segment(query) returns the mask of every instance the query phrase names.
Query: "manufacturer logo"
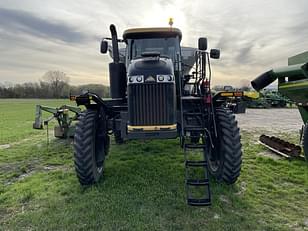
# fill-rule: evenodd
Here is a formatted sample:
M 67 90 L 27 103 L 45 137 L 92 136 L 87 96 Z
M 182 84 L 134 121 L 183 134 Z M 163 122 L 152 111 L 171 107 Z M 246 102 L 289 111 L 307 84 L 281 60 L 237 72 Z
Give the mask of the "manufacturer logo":
M 156 81 L 154 77 L 150 75 L 151 76 L 148 76 L 145 80 L 145 82 L 155 82 Z

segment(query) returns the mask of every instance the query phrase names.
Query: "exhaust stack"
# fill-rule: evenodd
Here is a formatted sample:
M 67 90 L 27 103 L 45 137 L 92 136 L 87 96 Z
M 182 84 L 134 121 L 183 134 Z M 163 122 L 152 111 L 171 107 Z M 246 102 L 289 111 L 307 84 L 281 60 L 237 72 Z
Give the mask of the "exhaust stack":
M 119 57 L 118 40 L 116 28 L 114 24 L 111 24 L 110 26 L 110 30 L 112 38 L 112 46 L 113 58 L 113 62 L 115 63 L 119 63 Z
M 111 24 L 110 26 L 110 30 L 112 38 L 112 46 L 113 62 L 109 63 L 109 68 L 110 94 L 111 98 L 116 99 L 121 99 L 125 98 L 126 94 L 126 89 L 127 85 L 126 78 L 126 68 L 124 63 L 120 63 L 119 55 L 118 42 L 117 33 L 115 25 Z

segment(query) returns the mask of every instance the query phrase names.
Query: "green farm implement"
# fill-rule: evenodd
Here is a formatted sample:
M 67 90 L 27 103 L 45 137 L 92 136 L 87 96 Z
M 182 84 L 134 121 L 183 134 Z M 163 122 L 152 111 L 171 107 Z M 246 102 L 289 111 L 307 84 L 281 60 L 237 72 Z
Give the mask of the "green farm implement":
M 243 98 L 246 104 L 247 108 L 270 108 L 270 104 L 264 98 L 262 93 L 254 91 L 244 91 L 244 96 Z
M 283 108 L 287 107 L 288 103 L 290 106 L 293 102 L 288 98 L 283 95 L 276 90 L 265 90 L 265 88 L 262 92 L 248 91 L 244 92 L 244 101 L 245 101 L 248 108 Z
M 284 67 L 278 68 L 273 69 L 264 73 L 252 81 L 251 83 L 254 89 L 258 91 L 262 89 L 272 83 L 278 78 L 278 92 L 285 96 L 294 102 L 297 106 L 301 115 L 303 123 L 304 124 L 301 130 L 301 139 L 300 141 L 303 145 L 305 156 L 308 161 L 308 52 L 304 52 L 304 53 L 288 58 L 288 66 Z
M 265 90 L 262 95 L 265 101 L 270 107 L 275 108 L 283 108 L 287 106 L 287 104 L 291 104 L 293 102 L 286 97 L 280 93 L 276 90 Z
M 46 106 L 38 105 L 36 107 L 35 117 L 35 121 L 33 124 L 33 128 L 36 129 L 43 129 L 44 125 L 46 125 L 47 126 L 47 130 L 48 132 L 48 122 L 54 119 L 58 121 L 58 125 L 54 127 L 54 136 L 57 138 L 70 138 L 74 137 L 75 127 L 72 123 L 73 121 L 77 120 L 81 113 L 81 109 L 78 107 L 71 106 L 67 105 L 62 105 L 61 107 L 57 108 L 50 107 Z M 52 114 L 52 116 L 44 120 L 43 121 L 43 117 L 42 112 L 44 111 Z
M 244 113 L 246 112 L 246 103 L 244 100 L 244 92 L 236 89 L 231 86 L 224 86 L 223 88 L 215 91 L 215 90 L 212 91 L 213 95 L 217 101 L 221 101 L 223 106 L 227 108 L 235 114 Z

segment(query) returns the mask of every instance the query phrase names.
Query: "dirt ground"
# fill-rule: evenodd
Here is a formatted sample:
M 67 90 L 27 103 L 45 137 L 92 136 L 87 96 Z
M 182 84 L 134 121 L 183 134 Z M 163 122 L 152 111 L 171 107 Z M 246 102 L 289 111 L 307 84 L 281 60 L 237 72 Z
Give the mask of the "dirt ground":
M 300 139 L 300 130 L 303 124 L 299 111 L 296 109 L 285 108 L 287 109 L 247 109 L 245 114 L 235 114 L 238 121 L 238 124 L 242 132 L 248 132 L 250 143 L 258 144 L 260 135 L 265 134 L 269 136 L 276 136 L 282 139 L 287 140 L 292 143 L 298 144 Z M 275 160 L 284 158 L 281 156 L 276 154 L 269 150 L 265 150 L 256 154 L 258 155 L 267 157 Z M 287 139 L 289 136 L 290 140 Z
M 236 117 L 238 121 L 239 126 L 242 131 L 249 131 L 249 132 L 261 130 L 270 131 L 277 133 L 278 132 L 295 132 L 299 131 L 303 124 L 299 111 L 296 109 L 247 109 L 245 114 L 237 114 Z

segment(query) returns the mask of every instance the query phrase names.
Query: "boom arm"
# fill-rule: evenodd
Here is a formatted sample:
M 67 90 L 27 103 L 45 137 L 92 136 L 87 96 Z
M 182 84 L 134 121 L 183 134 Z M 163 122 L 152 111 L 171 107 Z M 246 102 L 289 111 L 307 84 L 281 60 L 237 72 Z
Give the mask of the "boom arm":
M 296 78 L 297 81 L 300 77 L 301 78 L 303 79 L 308 78 L 308 63 L 293 65 L 273 69 L 262 74 L 255 79 L 251 82 L 252 87 L 256 90 L 259 91 L 275 81 L 278 77 L 280 83 L 286 82 L 285 81 L 285 77 L 286 77 L 290 78 L 287 80 L 291 81 Z
M 251 83 L 254 89 L 258 91 L 267 86 L 273 82 L 278 78 L 278 88 L 279 92 L 290 99 L 297 104 L 304 123 L 306 124 L 308 121 L 308 62 L 300 64 L 292 65 L 285 67 L 274 69 L 270 71 L 266 72 L 255 79 Z M 288 77 L 288 79 L 285 78 Z

